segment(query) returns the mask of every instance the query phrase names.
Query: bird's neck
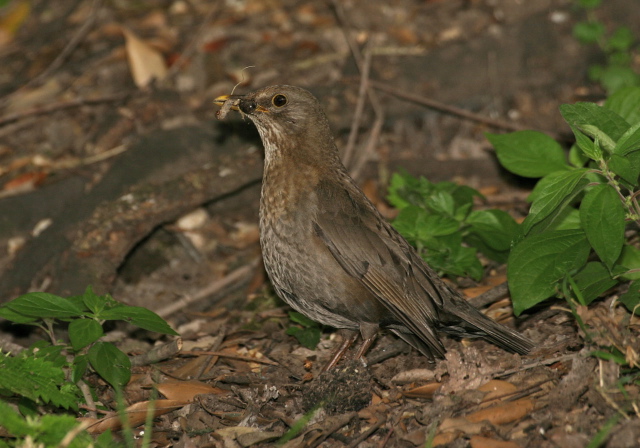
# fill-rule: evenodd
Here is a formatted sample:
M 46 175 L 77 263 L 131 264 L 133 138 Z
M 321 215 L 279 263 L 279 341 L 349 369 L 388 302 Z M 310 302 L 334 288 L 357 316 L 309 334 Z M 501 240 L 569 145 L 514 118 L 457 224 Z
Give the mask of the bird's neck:
M 298 207 L 300 203 L 307 201 L 320 181 L 323 173 L 314 165 L 295 163 L 286 156 L 272 154 L 271 157 L 266 157 L 264 170 L 261 199 L 261 208 L 264 210 L 268 209 L 273 217 L 285 214 Z

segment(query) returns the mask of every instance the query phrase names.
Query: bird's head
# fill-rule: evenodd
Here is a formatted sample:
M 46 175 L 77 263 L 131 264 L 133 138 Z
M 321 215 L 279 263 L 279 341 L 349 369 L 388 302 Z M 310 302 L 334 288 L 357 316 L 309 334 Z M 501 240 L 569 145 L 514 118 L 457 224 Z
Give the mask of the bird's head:
M 287 155 L 297 158 L 302 158 L 308 162 L 333 161 L 339 157 L 327 119 L 317 99 L 308 91 L 299 87 L 284 85 L 274 85 L 243 95 L 224 95 L 215 99 L 214 103 L 224 108 L 226 102 L 231 101 L 231 109 L 239 111 L 250 118 L 256 126 L 263 142 L 267 161 Z

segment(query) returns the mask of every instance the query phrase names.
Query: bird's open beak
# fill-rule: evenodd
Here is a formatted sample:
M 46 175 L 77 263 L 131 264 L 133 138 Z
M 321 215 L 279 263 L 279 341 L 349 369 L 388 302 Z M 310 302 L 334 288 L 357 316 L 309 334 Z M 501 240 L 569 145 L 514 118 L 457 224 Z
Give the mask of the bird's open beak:
M 213 100 L 213 103 L 218 106 L 222 107 L 227 101 L 231 101 L 232 103 L 230 109 L 233 110 L 238 111 L 239 109 L 238 105 L 239 101 L 243 96 L 241 95 L 221 95 Z

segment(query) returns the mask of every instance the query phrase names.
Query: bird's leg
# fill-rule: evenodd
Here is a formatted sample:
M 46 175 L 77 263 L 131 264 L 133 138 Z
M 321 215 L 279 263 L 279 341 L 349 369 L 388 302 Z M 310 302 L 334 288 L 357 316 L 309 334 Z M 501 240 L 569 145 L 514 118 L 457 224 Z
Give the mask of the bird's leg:
M 378 324 L 364 323 L 360 323 L 360 332 L 362 336 L 363 340 L 356 354 L 356 359 L 361 359 L 368 350 L 372 344 L 376 337 L 379 330 Z
M 376 334 L 371 337 L 363 340 L 356 354 L 355 360 L 356 359 L 360 359 L 364 357 L 364 355 L 368 350 L 374 341 L 376 337 Z
M 338 348 L 333 354 L 329 362 L 322 368 L 321 372 L 325 372 L 335 367 L 345 353 L 353 343 L 358 336 L 358 332 L 351 330 L 340 330 L 343 336 L 343 340 L 341 344 Z

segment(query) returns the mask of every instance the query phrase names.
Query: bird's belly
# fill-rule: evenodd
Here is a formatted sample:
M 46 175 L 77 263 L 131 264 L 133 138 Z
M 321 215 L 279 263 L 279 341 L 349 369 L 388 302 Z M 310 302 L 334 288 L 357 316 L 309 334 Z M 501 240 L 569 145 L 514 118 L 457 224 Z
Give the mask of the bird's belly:
M 323 324 L 339 328 L 358 329 L 361 322 L 378 323 L 386 318 L 388 313 L 382 304 L 356 279 L 347 274 L 312 230 L 311 224 L 295 220 L 288 222 L 281 219 L 276 222 L 271 222 L 261 219 L 261 243 L 265 268 L 279 296 L 294 309 L 312 319 Z

